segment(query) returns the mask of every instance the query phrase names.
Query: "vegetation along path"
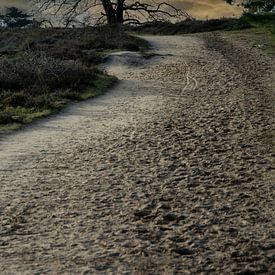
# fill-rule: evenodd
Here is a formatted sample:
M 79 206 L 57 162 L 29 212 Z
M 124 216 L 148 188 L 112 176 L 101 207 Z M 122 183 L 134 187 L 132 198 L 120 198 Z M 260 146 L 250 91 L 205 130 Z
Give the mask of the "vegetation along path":
M 145 37 L 153 46 L 156 54 L 153 58 L 145 60 L 137 54 L 124 52 L 113 54 L 107 59 L 107 70 L 121 79 L 120 83 L 107 94 L 94 100 L 75 104 L 56 116 L 45 119 L 11 135 L 0 138 L 0 216 L 1 220 L 0 237 L 0 274 L 84 273 L 89 274 L 193 274 L 203 272 L 211 274 L 228 274 L 233 273 L 252 274 L 259 272 L 270 273 L 274 272 L 274 234 L 271 229 L 274 218 L 274 191 L 272 187 L 272 141 L 273 75 L 272 60 L 255 48 L 250 48 L 222 33 L 181 36 Z

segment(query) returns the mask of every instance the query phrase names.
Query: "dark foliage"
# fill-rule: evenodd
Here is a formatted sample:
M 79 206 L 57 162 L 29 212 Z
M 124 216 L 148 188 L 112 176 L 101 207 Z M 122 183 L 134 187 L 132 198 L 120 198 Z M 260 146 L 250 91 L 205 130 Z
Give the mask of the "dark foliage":
M 245 8 L 249 10 L 250 12 L 254 12 L 258 11 L 267 12 L 271 11 L 275 6 L 275 0 L 243 0 L 242 2 L 241 0 L 241 5 Z M 232 5 L 233 4 L 239 4 L 240 1 L 232 0 L 224 0 L 228 3 Z
M 8 7 L 3 14 L 0 15 L 0 20 L 9 28 L 19 28 L 26 27 L 32 25 L 33 21 L 28 14 L 27 14 L 15 7 Z
M 3 29 L 0 32 L 0 124 L 19 123 L 25 123 L 49 110 L 58 110 L 67 102 L 71 100 L 77 100 L 94 96 L 114 82 L 114 78 L 109 77 L 97 69 L 95 65 L 102 61 L 106 51 L 117 49 L 139 50 L 147 45 L 143 40 L 130 36 L 120 29 L 116 28 L 100 27 L 102 28 L 68 29 L 42 29 L 38 28 L 18 29 Z M 86 88 L 89 88 L 89 94 Z
M 253 25 L 257 26 L 261 26 L 270 27 L 274 29 L 275 27 L 275 14 L 273 13 L 263 13 L 257 14 L 249 13 L 245 13 L 242 18 L 244 20 L 248 22 Z
M 141 33 L 162 34 L 166 35 L 173 34 L 183 34 L 203 32 L 207 32 L 221 30 L 234 30 L 243 29 L 251 27 L 249 23 L 244 20 L 240 19 L 228 19 L 225 18 L 221 19 L 215 19 L 203 21 L 201 20 L 188 20 L 174 24 L 169 22 L 160 22 L 156 21 L 151 23 L 147 23 L 133 28 L 134 31 Z
M 92 79 L 95 74 L 95 70 L 87 67 L 76 61 L 65 61 L 51 57 L 30 53 L 25 53 L 23 56 L 11 59 L 4 59 L 0 60 L 0 90 L 18 90 L 37 86 L 41 87 L 45 87 L 50 90 L 52 89 L 67 88 L 77 87 L 81 84 L 87 84 L 87 79 Z
M 147 46 L 143 40 L 134 37 L 127 34 L 119 28 L 101 27 L 97 27 L 95 28 L 73 29 L 56 28 L 54 29 L 40 29 L 42 28 L 32 29 L 10 30 L 7 29 L 0 32 L 0 55 L 10 55 L 19 54 L 23 51 L 36 52 L 43 52 L 50 56 L 65 60 L 79 60 L 86 64 L 86 65 L 97 64 L 101 61 L 102 51 L 117 49 L 139 50 Z

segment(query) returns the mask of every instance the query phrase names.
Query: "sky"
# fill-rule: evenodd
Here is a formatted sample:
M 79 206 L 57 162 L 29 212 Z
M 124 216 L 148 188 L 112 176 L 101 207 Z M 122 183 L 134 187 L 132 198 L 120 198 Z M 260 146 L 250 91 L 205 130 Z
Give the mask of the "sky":
M 225 17 L 237 16 L 241 14 L 241 9 L 235 6 L 231 6 L 226 4 L 224 0 L 169 0 L 170 3 L 182 8 L 194 17 L 200 19 L 216 18 Z M 7 6 L 16 6 L 20 8 L 26 8 L 30 6 L 28 0 L 0 0 L 0 8 Z
M 235 6 L 231 6 L 227 4 L 224 0 L 174 0 L 173 2 L 176 6 L 181 7 L 194 17 L 201 19 L 215 18 L 226 17 L 239 16 L 242 12 L 241 8 Z

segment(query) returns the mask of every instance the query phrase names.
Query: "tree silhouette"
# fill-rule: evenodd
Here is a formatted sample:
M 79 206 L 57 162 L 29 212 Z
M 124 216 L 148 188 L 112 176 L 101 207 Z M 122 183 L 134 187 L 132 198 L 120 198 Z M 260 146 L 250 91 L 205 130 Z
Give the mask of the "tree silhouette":
M 144 21 L 165 20 L 169 18 L 191 18 L 191 16 L 167 2 L 163 2 L 159 3 L 154 0 L 142 0 L 138 1 L 124 0 L 34 0 L 39 7 L 39 11 L 51 10 L 55 13 L 61 12 L 66 19 L 68 26 L 74 19 L 74 18 L 83 12 L 89 12 L 94 8 L 98 9 L 96 11 L 97 23 L 119 24 L 128 23 L 133 23 L 137 24 Z
M 261 11 L 268 12 L 272 10 L 275 6 L 275 0 L 243 0 L 241 4 L 242 6 L 252 12 Z M 231 4 L 235 4 L 238 2 L 235 0 L 225 0 L 227 3 Z
M 0 19 L 4 25 L 10 28 L 20 28 L 28 26 L 32 24 L 33 22 L 29 15 L 27 14 L 15 7 L 9 7 L 3 12 L 5 13 L 0 15 Z

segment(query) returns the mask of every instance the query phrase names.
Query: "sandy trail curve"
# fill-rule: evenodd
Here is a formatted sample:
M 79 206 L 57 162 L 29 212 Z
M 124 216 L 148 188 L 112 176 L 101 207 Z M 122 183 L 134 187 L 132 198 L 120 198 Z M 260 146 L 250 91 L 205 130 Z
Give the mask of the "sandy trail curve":
M 272 61 L 254 49 L 247 50 L 246 45 L 233 42 L 222 34 L 210 35 L 146 37 L 152 44 L 157 57 L 145 61 L 137 54 L 121 53 L 110 56 L 107 71 L 120 77 L 120 83 L 107 94 L 94 100 L 76 104 L 67 108 L 59 115 L 39 121 L 25 129 L 0 139 L 0 274 L 6 274 L 178 274 L 226 274 L 237 273 L 241 274 L 272 273 L 274 269 L 275 250 L 272 223 L 274 219 L 274 190 L 272 186 L 273 164 L 272 141 L 274 97 L 272 89 Z

